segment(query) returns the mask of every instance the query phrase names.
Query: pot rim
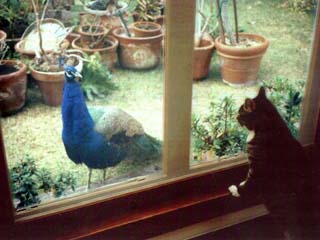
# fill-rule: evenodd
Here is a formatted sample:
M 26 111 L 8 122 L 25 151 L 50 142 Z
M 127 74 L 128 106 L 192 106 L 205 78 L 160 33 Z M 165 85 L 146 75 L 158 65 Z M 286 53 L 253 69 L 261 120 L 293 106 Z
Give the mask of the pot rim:
M 137 22 L 133 22 L 131 25 L 132 28 L 135 28 L 142 32 L 153 32 L 158 31 L 162 29 L 162 26 L 159 24 L 155 22 L 145 21 L 135 21 Z M 151 25 L 155 27 L 155 29 L 151 29 L 149 30 L 141 28 L 140 28 L 136 25 Z
M 211 43 L 205 46 L 198 47 L 194 47 L 195 50 L 198 51 L 204 50 L 211 49 L 215 47 L 215 43 L 214 40 L 202 40 L 207 42 Z
M 96 36 L 107 35 L 110 31 L 112 29 L 109 29 L 101 25 L 93 25 L 87 24 L 85 25 L 81 25 L 78 31 L 78 32 L 80 35 L 89 36 Z M 84 26 L 85 27 L 92 27 L 90 26 L 100 28 L 104 31 L 101 32 L 95 33 L 89 33 L 82 30 Z
M 72 42 L 71 44 L 73 48 L 77 49 L 81 49 L 87 52 L 93 53 L 97 51 L 105 51 L 111 49 L 112 49 L 118 46 L 119 42 L 117 38 L 112 36 L 107 36 L 106 39 L 108 41 L 112 44 L 111 46 L 104 48 L 97 48 L 93 49 L 85 48 L 75 43 L 78 41 L 80 41 L 80 37 L 75 38 Z
M 261 40 L 261 44 L 255 45 L 257 46 L 252 46 L 244 48 L 237 48 L 233 46 L 226 45 L 221 42 L 221 36 L 217 37 L 215 40 L 215 45 L 218 52 L 218 53 L 222 53 L 224 55 L 241 55 L 239 56 L 248 55 L 258 55 L 265 52 L 267 49 L 269 45 L 269 40 L 266 38 L 258 34 L 246 33 L 239 33 L 239 36 L 245 36 L 250 38 L 250 37 L 254 39 L 257 38 Z
M 162 32 L 158 35 L 146 37 L 129 37 L 125 35 L 120 34 L 124 32 L 124 31 L 123 27 L 116 27 L 112 32 L 115 37 L 121 39 L 137 41 L 141 41 L 152 40 L 162 39 L 164 34 Z M 128 27 L 130 33 L 132 33 L 132 27 Z M 120 31 L 122 32 L 119 32 Z
M 21 40 L 17 42 L 14 47 L 16 51 L 22 54 L 31 55 L 35 55 L 35 51 L 31 50 L 26 50 L 21 46 L 24 41 L 25 40 Z M 67 49 L 69 47 L 70 43 L 67 39 L 64 39 L 61 43 L 63 46 L 63 42 L 64 43 L 66 47 L 63 49 Z M 49 53 L 50 53 L 54 50 L 47 50 L 44 52 Z
M 13 77 L 14 75 L 24 73 L 22 72 L 26 72 L 27 66 L 26 64 L 21 61 L 17 60 L 3 60 L 0 62 L 7 64 L 9 63 L 9 65 L 19 65 L 19 69 L 15 72 L 7 74 L 0 74 L 0 80 L 7 78 Z
M 40 71 L 35 69 L 30 65 L 29 64 L 29 68 L 32 75 L 32 72 L 34 72 L 38 74 L 49 75 L 51 76 L 64 74 L 64 71 L 52 72 L 48 72 Z
M 7 36 L 7 33 L 4 31 L 0 30 L 0 37 L 1 35 L 0 41 L 2 41 L 6 40 Z

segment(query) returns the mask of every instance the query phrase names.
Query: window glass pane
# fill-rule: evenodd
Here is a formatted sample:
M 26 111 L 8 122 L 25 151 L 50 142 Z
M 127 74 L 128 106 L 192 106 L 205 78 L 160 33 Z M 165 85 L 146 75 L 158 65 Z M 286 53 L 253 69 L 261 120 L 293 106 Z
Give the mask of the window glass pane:
M 11 180 L 11 184 L 15 207 L 20 210 L 43 203 L 121 182 L 131 182 L 144 180 L 148 174 L 161 174 L 163 121 L 162 117 L 163 93 L 163 59 L 162 55 L 164 26 L 163 17 L 164 6 L 162 1 L 124 1 L 101 6 L 88 1 L 55 1 L 47 7 L 47 17 L 56 19 L 46 20 L 41 25 L 43 48 L 46 50 L 51 48 L 66 36 L 63 25 L 76 27 L 67 37 L 71 46 L 66 49 L 68 42 L 63 42 L 60 46 L 61 52 L 43 54 L 38 42 L 37 23 L 17 34 L 14 30 L 14 25 L 5 25 L 7 17 L 0 17 L 1 24 L 8 35 L 6 43 L 11 44 L 10 38 L 20 37 L 25 30 L 23 41 L 16 44 L 17 53 L 11 46 L 4 58 L 17 58 L 22 63 L 8 62 L 0 66 L 1 89 L 0 104 L 3 116 L 1 120 L 4 141 Z M 36 49 L 43 58 L 34 61 L 34 54 L 28 54 L 27 49 Z M 30 8 L 20 3 L 21 14 L 30 15 Z M 13 72 L 19 77 L 15 80 L 4 74 Z M 26 75 L 23 63 L 30 66 L 30 74 Z M 85 59 L 80 72 L 81 61 L 79 55 Z M 71 48 L 87 53 L 83 55 L 78 51 L 70 51 Z M 81 71 L 82 77 L 80 84 L 78 75 Z M 41 74 L 46 71 L 55 72 L 51 74 Z M 151 2 L 147 6 L 141 5 L 147 2 Z M 15 20 L 13 24 L 22 24 Z
M 241 127 L 236 119 L 239 107 L 243 104 L 245 98 L 255 98 L 261 85 L 267 89 L 267 95 L 277 108 L 295 137 L 297 137 L 299 127 L 301 104 L 308 71 L 308 63 L 310 58 L 313 29 L 315 18 L 315 1 L 293 1 L 256 1 L 250 0 L 228 1 L 197 0 L 197 6 L 194 60 L 193 104 L 191 160 L 191 165 L 209 161 L 219 162 L 224 156 L 232 156 L 244 150 L 248 133 L 245 127 Z M 211 49 L 212 38 L 216 40 L 215 48 Z M 217 41 L 218 35 L 225 35 L 225 45 L 222 37 Z M 235 19 L 234 2 L 236 2 L 237 16 Z M 219 19 L 223 25 L 223 33 L 219 27 Z M 236 28 L 239 34 L 237 39 Z M 237 19 L 238 25 L 234 24 Z

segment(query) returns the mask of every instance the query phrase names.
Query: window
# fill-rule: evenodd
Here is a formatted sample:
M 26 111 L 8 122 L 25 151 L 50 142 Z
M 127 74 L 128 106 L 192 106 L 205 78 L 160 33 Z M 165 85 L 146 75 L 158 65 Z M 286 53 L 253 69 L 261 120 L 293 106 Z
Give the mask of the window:
M 201 205 L 219 197 L 225 196 L 222 189 L 236 176 L 232 166 L 243 166 L 244 161 L 230 161 L 218 171 L 210 165 L 202 165 L 190 169 L 190 140 L 192 85 L 192 56 L 194 43 L 192 30 L 195 21 L 189 21 L 194 18 L 195 1 L 186 1 L 182 6 L 180 1 L 167 1 L 167 9 L 166 16 L 169 23 L 166 27 L 165 62 L 164 120 L 163 155 L 163 178 L 141 183 L 130 183 L 126 186 L 122 186 L 94 192 L 70 199 L 41 206 L 26 213 L 15 214 L 12 208 L 11 195 L 9 188 L 7 169 L 3 147 L 0 165 L 0 192 L 2 197 L 0 206 L 2 214 L 0 218 L 0 222 L 11 226 L 20 235 L 46 236 L 53 225 L 56 231 L 52 235 L 67 238 L 79 236 L 88 236 L 89 232 L 100 233 L 107 229 L 111 231 L 116 228 L 120 229 L 126 225 L 134 224 L 140 219 L 147 219 L 146 222 L 153 217 L 160 217 L 173 211 L 175 204 L 183 207 L 178 209 L 182 211 L 198 205 L 209 207 L 209 205 Z M 301 132 L 306 134 L 301 136 L 304 143 L 312 143 L 316 132 L 316 125 L 312 124 L 317 118 L 318 107 L 310 103 L 318 102 L 317 89 L 319 89 L 317 77 L 315 73 L 318 66 L 317 57 L 319 50 L 318 41 L 315 41 L 310 67 L 308 86 L 304 108 L 304 116 L 302 123 Z M 189 199 L 187 188 L 202 197 L 200 202 L 199 198 Z M 213 183 L 213 179 L 219 180 L 219 187 Z M 210 190 L 208 186 L 214 186 L 219 189 Z M 171 202 L 172 209 L 167 207 L 166 203 Z M 317 29 L 315 39 L 319 39 L 319 33 Z M 178 222 L 174 226 L 179 227 Z M 187 224 L 187 221 L 180 224 Z

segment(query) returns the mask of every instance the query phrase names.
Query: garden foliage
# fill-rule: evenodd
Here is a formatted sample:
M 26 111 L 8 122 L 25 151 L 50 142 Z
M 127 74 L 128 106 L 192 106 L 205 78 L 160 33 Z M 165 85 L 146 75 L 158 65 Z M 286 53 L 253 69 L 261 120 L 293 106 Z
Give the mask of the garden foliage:
M 203 153 L 212 150 L 216 156 L 229 156 L 237 153 L 245 149 L 246 134 L 246 130 L 239 125 L 236 119 L 237 113 L 234 100 L 231 96 L 225 97 L 219 102 L 210 102 L 209 115 L 205 116 L 192 115 L 192 137 L 193 151 L 198 157 Z M 298 136 L 299 121 L 301 116 L 302 93 L 304 88 L 304 81 L 298 81 L 294 83 L 283 77 L 277 77 L 270 81 L 263 82 L 264 87 L 268 88 L 268 96 L 270 100 L 277 108 L 280 114 L 286 123 L 291 132 L 294 137 Z
M 11 186 L 13 197 L 19 201 L 16 209 L 21 209 L 41 203 L 40 194 L 44 192 L 45 193 L 52 192 L 55 197 L 59 197 L 63 195 L 70 189 L 74 191 L 76 183 L 76 179 L 72 172 L 61 172 L 55 177 L 45 168 L 38 169 L 34 159 L 28 155 L 9 170 L 10 174 Z
M 87 59 L 89 62 L 84 65 L 82 73 L 83 79 L 82 88 L 88 100 L 92 101 L 95 97 L 102 98 L 109 94 L 111 91 L 116 89 L 115 85 L 111 82 L 112 76 L 111 72 L 107 68 L 101 61 L 101 56 L 97 53 L 87 57 Z
M 213 150 L 216 156 L 232 155 L 244 150 L 246 135 L 242 128 L 240 128 L 236 121 L 237 110 L 235 107 L 235 103 L 233 97 L 229 96 L 224 98 L 218 102 L 210 102 L 209 115 L 204 117 L 201 117 L 193 115 L 192 120 L 192 126 L 193 148 L 194 152 L 199 156 L 203 152 Z
M 315 9 L 317 4 L 318 0 L 288 0 L 289 6 L 295 10 L 300 11 L 311 11 Z

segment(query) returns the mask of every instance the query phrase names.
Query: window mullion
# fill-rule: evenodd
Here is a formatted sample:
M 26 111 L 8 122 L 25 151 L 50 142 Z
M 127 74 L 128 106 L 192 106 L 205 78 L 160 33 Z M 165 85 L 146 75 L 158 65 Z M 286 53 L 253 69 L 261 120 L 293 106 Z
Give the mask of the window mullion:
M 164 147 L 163 151 L 164 173 L 170 176 L 174 176 L 182 174 L 189 170 L 190 134 L 191 116 L 193 61 L 194 35 L 195 1 L 180 1 L 170 0 L 166 2 L 166 18 L 165 51 L 165 92 L 164 115 Z
M 302 112 L 300 134 L 299 139 L 302 144 L 310 144 L 314 143 L 315 139 L 320 105 L 320 97 L 319 93 L 320 89 L 320 31 L 320 7 L 318 3 L 317 10 L 317 16 L 315 21 L 314 34 L 312 48 L 311 56 L 309 64 L 309 70 L 304 100 Z

